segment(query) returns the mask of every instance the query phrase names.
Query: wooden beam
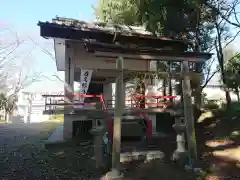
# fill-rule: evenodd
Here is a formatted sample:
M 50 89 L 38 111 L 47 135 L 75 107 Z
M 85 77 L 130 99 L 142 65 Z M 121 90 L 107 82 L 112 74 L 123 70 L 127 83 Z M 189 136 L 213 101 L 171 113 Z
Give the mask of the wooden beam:
M 164 72 L 157 72 L 145 71 L 147 72 L 141 71 L 137 72 L 131 71 L 133 72 L 129 71 L 125 72 L 124 70 L 124 76 L 131 77 L 136 76 L 138 74 L 143 74 L 149 76 L 153 75 L 153 74 L 159 77 L 160 78 L 167 78 L 178 79 L 182 79 L 186 76 L 189 76 L 190 80 L 198 79 L 203 77 L 203 74 L 201 73 L 190 72 L 186 73 L 178 72 L 170 72 L 172 73 Z
M 160 72 L 152 71 L 144 71 L 130 70 L 124 69 L 123 72 L 124 79 L 128 79 L 137 75 L 138 74 L 143 74 L 149 76 L 153 75 L 153 74 L 158 76 L 160 78 L 166 78 L 170 77 L 174 79 L 183 79 L 185 75 L 190 76 L 188 77 L 192 80 L 198 79 L 203 77 L 203 75 L 202 73 L 192 72 L 184 72 L 186 73 L 180 72 L 164 72 L 158 71 Z M 106 76 L 105 79 L 100 81 L 96 80 L 96 82 L 108 82 L 115 80 L 115 79 L 121 71 L 117 69 L 93 69 L 93 78 L 96 74 L 97 75 L 104 77 L 104 74 L 111 74 L 111 78 Z
M 125 59 L 133 59 L 138 60 L 153 61 L 151 60 L 160 61 L 184 61 L 197 62 L 202 63 L 206 61 L 207 60 L 206 58 L 192 57 L 185 57 L 167 56 L 157 56 L 145 54 L 133 54 L 119 53 L 105 52 L 99 51 L 95 51 L 94 54 L 97 57 L 113 58 L 122 57 Z
M 156 74 L 169 75 L 167 74 L 174 75 L 185 75 L 185 74 L 189 76 L 196 75 L 202 75 L 202 73 L 192 72 L 173 72 L 157 71 L 151 70 L 147 71 L 137 70 L 131 70 L 125 69 L 121 70 L 115 69 L 95 69 L 97 68 L 91 70 L 93 70 L 93 73 L 115 73 L 110 77 L 109 75 L 109 78 L 112 78 L 117 77 L 118 74 L 123 71 L 124 75 L 127 75 L 129 73 L 141 73 L 154 74 L 152 73 Z M 94 78 L 94 75 L 93 76 Z

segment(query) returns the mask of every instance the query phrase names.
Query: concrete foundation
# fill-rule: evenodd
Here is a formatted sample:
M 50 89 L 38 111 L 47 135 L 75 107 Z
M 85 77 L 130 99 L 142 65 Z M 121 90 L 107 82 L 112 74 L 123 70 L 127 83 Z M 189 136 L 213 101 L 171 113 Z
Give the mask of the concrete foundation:
M 65 114 L 64 117 L 64 123 L 63 134 L 63 138 L 64 140 L 68 140 L 73 138 L 73 121 L 79 121 L 79 120 L 83 121 L 87 120 L 87 117 L 85 116 L 74 114 Z
M 84 121 L 89 120 L 89 117 L 83 115 L 77 114 L 65 114 L 64 117 L 64 125 L 63 134 L 64 140 L 68 140 L 73 138 L 73 121 Z M 146 115 L 152 122 L 152 128 L 153 134 L 155 134 L 157 133 L 156 126 L 156 113 L 146 113 Z M 94 113 L 96 114 L 96 112 L 91 112 Z
M 65 140 L 72 139 L 73 129 L 73 119 L 68 116 L 69 115 L 64 115 L 64 124 L 63 135 L 63 139 Z

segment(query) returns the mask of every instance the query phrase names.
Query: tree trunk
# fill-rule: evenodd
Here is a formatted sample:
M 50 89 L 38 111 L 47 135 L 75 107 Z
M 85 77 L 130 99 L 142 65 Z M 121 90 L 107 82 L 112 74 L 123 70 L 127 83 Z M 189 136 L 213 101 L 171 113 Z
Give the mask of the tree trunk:
M 166 96 L 167 95 L 166 90 L 167 83 L 165 78 L 164 80 L 163 78 L 163 96 Z M 164 97 L 164 102 L 166 102 L 166 99 Z
M 9 113 L 5 111 L 5 116 L 4 114 L 5 118 L 4 116 L 5 120 L 5 123 L 8 123 L 9 121 L 10 114 Z
M 231 103 L 231 99 L 229 91 L 227 87 L 226 86 L 226 81 L 224 65 L 224 61 L 223 50 L 221 40 L 221 34 L 219 24 L 216 23 L 218 22 L 215 23 L 217 34 L 217 41 L 215 41 L 215 47 L 218 60 L 221 72 L 222 81 L 225 87 L 224 89 L 227 103 L 227 105 L 228 107 Z
M 145 90 L 146 92 L 145 83 L 143 82 L 141 82 L 140 87 L 140 94 L 143 96 L 145 96 Z M 140 108 L 145 108 L 145 98 L 141 98 L 140 101 Z
M 228 88 L 227 90 L 226 88 L 225 93 L 227 103 L 228 107 L 231 103 L 231 99 L 230 94 Z
M 183 97 L 182 84 L 182 80 L 180 80 L 180 100 L 182 104 L 184 100 L 183 101 Z
M 201 34 L 200 33 L 200 24 L 201 10 L 199 9 L 197 9 L 197 17 L 195 33 L 196 37 L 195 41 L 195 45 L 194 52 L 199 52 L 197 53 L 201 52 L 201 48 L 200 44 L 201 46 L 200 38 Z M 195 98 L 194 96 L 196 106 L 198 107 L 196 108 L 200 108 L 201 106 L 201 91 L 198 91 L 198 89 L 195 93 Z M 198 63 L 196 63 L 195 66 L 195 70 L 197 73 L 202 72 L 202 64 Z M 201 84 L 201 83 L 199 80 L 197 83 L 198 88 L 197 86 L 196 89 L 200 88 Z
M 193 84 L 192 89 L 194 88 L 195 89 L 194 96 L 195 105 L 197 108 L 201 108 L 202 100 L 202 94 L 201 85 L 201 81 L 199 78 L 198 80 L 194 80 Z M 197 63 L 195 67 L 195 71 L 199 73 L 203 72 L 202 71 L 202 64 Z
M 237 87 L 235 91 L 236 92 L 238 103 L 240 102 L 239 89 Z
M 171 96 L 172 96 L 172 82 L 170 77 L 168 80 L 168 95 Z M 170 98 L 170 102 L 173 102 L 173 100 L 174 99 Z
M 202 89 L 200 88 L 198 89 L 196 89 L 195 96 L 195 103 L 197 108 L 201 108 L 202 102 Z
M 171 76 L 169 76 L 168 81 L 168 95 L 171 96 L 172 96 L 172 81 Z M 168 65 L 168 72 L 171 73 L 171 62 L 169 62 Z M 170 97 L 170 102 L 173 103 L 173 99 L 171 98 Z
M 4 115 L 4 120 L 7 124 L 7 112 L 5 110 Z
M 176 84 L 175 85 L 175 90 L 177 95 L 180 96 L 180 102 L 183 103 L 183 99 L 182 86 L 182 81 L 181 80 Z
M 227 87 L 224 88 L 225 94 L 227 105 L 228 107 L 231 103 L 231 98 L 229 90 Z M 221 71 L 222 76 L 222 80 L 225 87 L 226 85 L 226 80 L 224 71 Z

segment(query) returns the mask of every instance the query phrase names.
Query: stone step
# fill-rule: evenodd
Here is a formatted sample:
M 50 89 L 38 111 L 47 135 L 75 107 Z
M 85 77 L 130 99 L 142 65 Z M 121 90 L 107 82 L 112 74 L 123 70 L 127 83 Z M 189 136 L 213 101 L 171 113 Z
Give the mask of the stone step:
M 144 161 L 148 162 L 156 159 L 163 159 L 164 157 L 164 153 L 158 150 L 147 150 L 143 151 L 139 151 L 129 152 L 124 152 L 120 154 L 120 162 L 123 163 L 131 162 L 136 161 Z

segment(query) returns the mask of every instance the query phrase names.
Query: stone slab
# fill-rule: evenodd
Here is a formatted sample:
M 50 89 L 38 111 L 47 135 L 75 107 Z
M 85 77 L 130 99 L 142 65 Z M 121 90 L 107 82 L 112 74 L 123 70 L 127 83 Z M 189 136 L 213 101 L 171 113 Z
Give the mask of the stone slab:
M 120 158 L 120 162 L 122 163 L 136 161 L 149 161 L 157 159 L 163 159 L 164 157 L 164 153 L 158 150 L 153 150 L 155 151 L 150 150 L 147 150 L 143 151 L 127 152 L 121 153 Z

